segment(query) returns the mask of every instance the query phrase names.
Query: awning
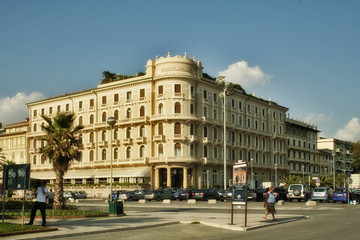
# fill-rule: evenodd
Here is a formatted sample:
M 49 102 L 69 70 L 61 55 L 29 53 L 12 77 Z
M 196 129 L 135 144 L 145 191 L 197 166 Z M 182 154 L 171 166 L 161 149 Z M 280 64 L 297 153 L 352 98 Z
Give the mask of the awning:
M 84 170 L 68 170 L 64 177 L 66 179 L 76 179 L 99 178 L 106 178 L 110 177 L 110 170 L 108 169 L 91 169 L 93 170 L 88 169 Z M 113 178 L 122 177 L 150 177 L 150 172 L 148 168 L 128 168 L 126 169 L 113 169 Z M 40 179 L 54 179 L 56 178 L 55 173 L 54 171 L 31 171 L 31 175 L 30 176 L 31 178 Z

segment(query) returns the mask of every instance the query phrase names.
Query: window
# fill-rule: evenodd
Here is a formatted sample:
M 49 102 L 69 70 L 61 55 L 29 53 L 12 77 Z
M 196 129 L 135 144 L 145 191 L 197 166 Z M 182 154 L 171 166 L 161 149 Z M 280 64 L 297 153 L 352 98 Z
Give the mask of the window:
M 164 145 L 160 144 L 158 146 L 158 157 L 162 157 L 163 155 L 163 146 Z
M 191 144 L 190 147 L 190 156 L 194 156 L 194 144 Z
M 114 152 L 113 156 L 114 154 L 114 159 L 116 159 L 117 161 L 118 157 L 118 148 L 116 148 L 115 147 Z
M 43 107 L 41 110 L 41 115 L 44 115 L 45 113 L 45 109 Z
M 36 165 L 37 159 L 37 157 L 35 155 L 33 158 L 33 165 Z
M 203 137 L 207 137 L 207 128 L 208 127 L 204 126 L 203 131 Z
M 140 108 L 140 117 L 144 117 L 145 115 L 145 108 L 146 107 L 142 106 Z
M 61 105 L 57 106 L 57 112 L 60 112 L 61 110 L 61 106 L 59 106 Z
M 120 130 L 116 129 L 114 131 L 114 140 L 117 140 L 119 136 L 119 131 Z
M 119 119 L 119 111 L 117 110 L 115 110 L 114 115 L 115 120 L 118 121 Z
M 119 102 L 119 94 L 117 93 L 115 94 L 114 95 L 114 101 L 115 103 Z
M 66 111 L 69 111 L 69 104 L 66 104 Z
M 217 117 L 217 113 L 216 108 L 213 112 L 213 119 L 215 119 L 216 121 Z
M 207 91 L 205 89 L 203 92 L 203 98 L 206 99 L 207 99 Z
M 242 103 L 243 102 L 239 101 L 239 108 L 241 111 L 242 107 Z
M 94 143 L 94 134 L 95 133 L 91 132 L 89 137 L 89 141 L 90 143 Z
M 177 122 L 176 124 L 175 122 L 174 129 L 174 134 L 181 134 L 181 124 Z
M 207 146 L 204 146 L 203 152 L 203 156 L 206 158 L 208 154 L 208 151 Z
M 89 154 L 89 159 L 90 161 L 94 161 L 94 152 L 92 149 Z
M 145 96 L 145 89 L 140 89 L 140 98 L 144 98 Z
M 94 107 L 94 99 L 90 99 L 90 107 Z
M 174 88 L 175 92 L 176 93 L 181 93 L 181 85 L 179 84 L 175 84 L 175 90 Z
M 127 147 L 126 152 L 126 159 L 130 159 L 131 157 L 131 147 Z
M 34 124 L 33 127 L 33 132 L 36 132 L 37 130 L 37 124 Z
M 161 122 L 158 126 L 158 135 L 163 135 L 163 125 Z
M 79 118 L 79 125 L 81 125 L 82 127 L 83 123 L 83 117 L 81 115 Z
M 215 128 L 213 131 L 213 138 L 216 140 L 218 137 L 217 129 Z
M 203 109 L 203 116 L 206 117 L 207 117 L 207 108 L 205 106 Z
M 83 101 L 79 101 L 79 109 L 82 109 L 83 107 Z
M 145 156 L 145 146 L 141 145 L 143 146 L 140 146 L 140 149 L 139 154 L 140 158 L 144 158 Z
M 90 119 L 89 120 L 90 124 L 94 124 L 94 115 L 90 115 Z
M 176 143 L 174 146 L 174 156 L 181 156 L 181 144 L 180 143 Z
M 103 149 L 102 152 L 102 160 L 106 160 L 106 149 Z
M 163 114 L 163 105 L 161 102 L 158 106 L 158 114 Z
M 126 130 L 126 138 L 131 138 L 131 127 L 128 127 Z
M 216 158 L 217 160 L 218 156 L 218 151 L 216 147 L 213 149 L 213 154 L 214 158 Z
M 103 112 L 102 115 L 102 122 L 106 122 L 107 118 L 107 116 L 106 112 Z
M 38 116 L 37 115 L 37 110 L 34 110 L 33 113 L 34 117 Z
M 193 97 L 194 93 L 194 88 L 195 87 L 191 86 L 191 94 Z
M 49 114 L 53 114 L 52 113 L 53 108 L 51 107 L 49 107 Z
M 129 118 L 127 119 L 131 118 L 131 108 L 128 108 L 126 114 L 126 118 Z
M 140 138 L 141 137 L 145 137 L 145 126 L 143 125 L 141 127 L 140 125 L 139 133 Z
M 190 124 L 190 135 L 194 135 L 194 124 Z
M 194 105 L 192 104 L 190 104 L 190 114 L 194 114 Z
M 161 95 L 163 94 L 163 86 L 161 85 L 159 86 L 158 87 L 158 94 Z
M 106 96 L 102 96 L 102 103 L 103 105 L 107 103 L 107 97 Z
M 217 94 L 215 92 L 213 95 L 214 102 L 217 103 L 218 99 L 217 101 Z
M 233 99 L 232 98 L 231 103 L 232 108 L 235 108 L 235 100 Z
M 126 97 L 127 101 L 131 100 L 132 99 L 132 95 L 131 91 L 129 91 L 126 93 Z
M 178 102 L 176 102 L 175 105 L 175 113 L 181 113 L 181 104 Z

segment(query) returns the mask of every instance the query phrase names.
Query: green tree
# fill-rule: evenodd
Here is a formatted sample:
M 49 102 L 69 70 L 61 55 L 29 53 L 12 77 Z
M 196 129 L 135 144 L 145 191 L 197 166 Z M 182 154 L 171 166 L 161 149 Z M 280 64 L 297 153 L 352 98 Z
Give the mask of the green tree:
M 81 156 L 80 146 L 81 147 L 79 139 L 76 135 L 84 126 L 74 126 L 75 114 L 71 113 L 58 112 L 54 118 L 52 119 L 46 116 L 42 115 L 42 118 L 48 123 L 44 127 L 46 134 L 43 139 L 47 144 L 42 148 L 40 149 L 40 153 L 42 153 L 49 157 L 52 161 L 54 170 L 56 175 L 55 186 L 55 192 L 53 208 L 56 209 L 63 209 L 65 204 L 65 200 L 63 196 L 63 191 L 64 175 L 67 171 L 73 160 L 80 160 Z
M 351 173 L 360 173 L 360 141 L 357 142 L 352 144 L 352 150 L 353 154 L 352 155 L 353 163 L 352 168 L 353 166 L 353 172 Z
M 297 175 L 290 175 L 287 177 L 282 178 L 282 180 L 280 180 L 281 183 L 285 185 L 286 188 L 288 188 L 290 184 L 295 184 L 301 182 L 303 182 L 301 177 Z

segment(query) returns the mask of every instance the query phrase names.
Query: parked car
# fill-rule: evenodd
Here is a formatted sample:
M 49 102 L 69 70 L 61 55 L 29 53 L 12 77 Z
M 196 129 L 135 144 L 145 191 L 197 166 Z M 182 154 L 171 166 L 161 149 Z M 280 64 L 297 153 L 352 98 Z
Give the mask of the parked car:
M 315 201 L 319 200 L 320 202 L 325 201 L 330 202 L 328 201 L 332 200 L 333 194 L 333 190 L 331 188 L 327 187 L 318 187 L 314 189 L 311 196 L 311 200 Z
M 143 189 L 141 190 L 137 190 L 130 192 L 127 193 L 127 199 L 128 201 L 144 199 L 145 194 L 149 193 L 150 191 L 151 193 L 151 190 L 147 190 Z
M 153 191 L 146 192 L 145 196 L 144 194 L 144 199 L 151 201 L 151 200 L 155 200 L 160 201 L 166 199 L 173 199 L 173 194 L 171 190 L 157 190 Z
M 273 194 L 275 195 L 276 199 L 276 201 L 283 200 L 284 200 L 284 201 L 288 199 L 288 192 L 286 188 L 282 187 L 275 187 Z M 267 188 L 264 190 L 263 197 L 264 195 L 264 199 L 267 194 L 269 190 L 269 188 Z
M 219 190 L 217 194 L 218 194 L 218 199 L 221 201 L 227 200 L 231 200 L 233 195 L 232 188 L 229 188 L 225 190 L 223 189 Z
M 87 193 L 84 191 L 77 191 L 73 194 L 75 194 L 75 199 L 86 199 L 87 197 Z
M 219 199 L 219 197 L 216 190 L 212 189 L 203 189 L 199 190 L 194 190 L 192 193 L 192 199 L 201 200 L 218 199 Z
M 312 191 L 311 193 L 311 191 L 306 184 L 290 184 L 289 188 L 288 189 L 288 193 L 287 198 L 291 201 L 294 199 L 296 199 L 300 202 L 302 200 L 306 201 L 311 198 Z
M 264 201 L 264 193 L 265 189 L 260 188 L 255 190 L 257 195 L 256 201 L 260 202 L 258 201 Z
M 339 202 L 341 202 L 346 203 L 348 200 L 349 196 L 349 189 L 347 188 L 336 188 L 334 192 L 333 193 L 333 201 L 334 203 Z M 351 198 L 351 190 L 350 192 L 350 198 L 349 200 L 353 200 Z
M 68 191 L 64 191 L 63 194 L 64 198 L 68 200 L 72 199 L 71 198 L 75 199 L 75 195 L 74 192 Z
M 192 193 L 193 189 L 182 189 L 179 193 L 178 197 L 179 201 L 191 199 L 192 197 Z
M 255 189 L 248 189 L 248 192 L 247 197 L 248 201 L 251 200 L 256 200 L 257 198 L 257 194 Z
M 182 190 L 183 189 L 178 189 L 174 192 L 173 193 L 173 200 L 175 200 L 179 199 L 179 196 Z

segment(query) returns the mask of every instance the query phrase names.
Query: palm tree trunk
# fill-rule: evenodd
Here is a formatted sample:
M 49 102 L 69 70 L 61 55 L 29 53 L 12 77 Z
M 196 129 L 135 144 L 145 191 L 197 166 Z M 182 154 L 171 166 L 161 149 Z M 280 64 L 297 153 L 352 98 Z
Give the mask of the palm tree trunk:
M 60 170 L 56 170 L 58 171 L 55 171 L 56 175 L 55 186 L 55 193 L 54 200 L 53 209 L 64 209 L 65 204 L 65 200 L 63 194 L 63 185 L 64 175 L 64 171 Z

